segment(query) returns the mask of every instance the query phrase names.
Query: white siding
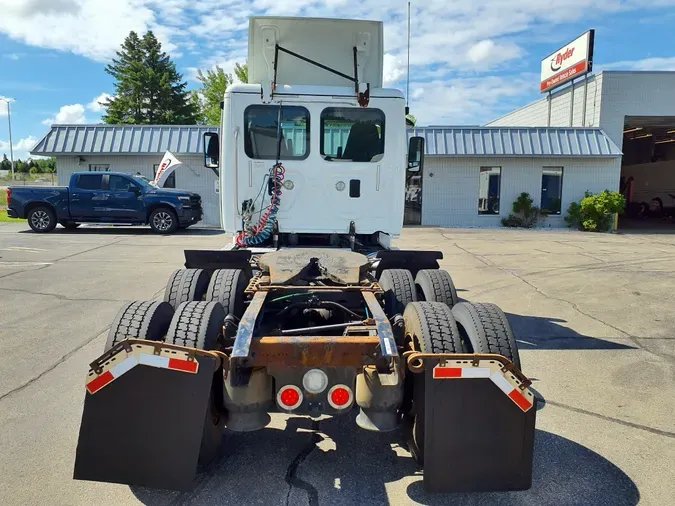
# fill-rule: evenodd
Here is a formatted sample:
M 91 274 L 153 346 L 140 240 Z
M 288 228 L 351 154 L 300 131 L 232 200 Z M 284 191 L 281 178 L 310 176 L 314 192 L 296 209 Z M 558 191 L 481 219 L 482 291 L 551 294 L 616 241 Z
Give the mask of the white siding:
M 572 85 L 555 92 L 551 96 L 551 123 L 547 126 L 548 116 L 548 98 L 544 98 L 488 123 L 486 126 L 531 126 L 572 127 L 598 127 L 600 119 L 600 109 L 603 85 L 604 73 L 588 77 L 588 91 L 586 95 L 586 121 L 584 126 L 582 119 L 583 115 L 583 105 L 585 81 L 580 80 L 574 84 L 574 95 L 573 102 L 574 106 L 572 122 L 570 124 L 570 105 L 572 101 Z
M 176 157 L 184 164 L 176 169 L 176 188 L 195 192 L 201 195 L 203 204 L 204 216 L 201 222 L 196 226 L 220 227 L 219 194 L 216 193 L 216 182 L 218 178 L 213 171 L 204 167 L 202 157 L 176 154 Z M 82 164 L 79 164 L 80 156 L 58 156 L 56 160 L 58 185 L 68 185 L 72 173 L 79 171 L 89 171 L 89 164 L 110 164 L 110 171 L 133 173 L 139 172 L 149 179 L 153 179 L 153 166 L 160 163 L 162 156 L 156 155 L 104 155 L 98 156 L 84 155 Z
M 621 148 L 623 141 L 623 132 L 625 116 L 675 116 L 675 72 L 606 72 L 602 89 L 602 105 L 600 121 L 600 126 L 613 141 Z
M 549 217 L 541 222 L 542 227 L 560 228 L 566 226 L 563 218 L 570 203 L 582 199 L 586 190 L 595 193 L 605 190 L 618 190 L 620 170 L 620 159 L 586 159 L 582 158 L 568 159 L 516 158 L 469 158 L 427 157 L 424 167 L 422 225 L 449 227 L 501 227 L 500 219 L 510 214 L 512 203 L 523 192 L 528 192 L 538 206 L 540 202 L 542 166 L 563 166 L 562 215 Z M 478 202 L 479 168 L 483 166 L 501 166 L 500 215 L 478 215 Z

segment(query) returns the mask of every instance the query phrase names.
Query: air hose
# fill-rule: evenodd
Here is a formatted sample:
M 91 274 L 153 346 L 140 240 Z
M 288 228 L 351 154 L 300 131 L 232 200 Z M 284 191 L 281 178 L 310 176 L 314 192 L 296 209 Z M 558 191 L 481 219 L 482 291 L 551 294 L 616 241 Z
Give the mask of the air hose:
M 266 211 L 261 217 L 258 224 L 253 226 L 247 227 L 236 237 L 236 244 L 240 247 L 248 247 L 261 244 L 271 237 L 273 233 L 281 201 L 282 187 L 285 173 L 285 169 L 281 163 L 277 163 L 270 171 L 270 177 L 272 181 L 272 192 L 270 204 Z M 247 219 L 250 221 L 250 214 Z

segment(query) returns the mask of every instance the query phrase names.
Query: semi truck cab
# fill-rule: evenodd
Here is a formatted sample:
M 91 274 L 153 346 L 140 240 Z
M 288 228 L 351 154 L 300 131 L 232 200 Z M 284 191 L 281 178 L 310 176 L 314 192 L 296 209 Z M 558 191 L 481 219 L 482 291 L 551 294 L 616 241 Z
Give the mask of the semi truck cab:
M 252 18 L 250 27 L 249 60 L 250 83 L 233 85 L 226 92 L 222 106 L 221 134 L 207 133 L 205 139 L 205 166 L 220 169 L 221 218 L 224 231 L 234 234 L 242 233 L 252 239 L 247 246 L 260 244 L 254 229 L 272 205 L 277 233 L 292 240 L 313 235 L 334 236 L 352 234 L 371 238 L 386 248 L 399 234 L 403 224 L 406 170 L 421 170 L 423 143 L 420 138 L 407 139 L 405 98 L 401 91 L 382 87 L 381 47 L 382 23 L 339 19 L 325 24 L 320 20 L 298 25 L 284 18 Z

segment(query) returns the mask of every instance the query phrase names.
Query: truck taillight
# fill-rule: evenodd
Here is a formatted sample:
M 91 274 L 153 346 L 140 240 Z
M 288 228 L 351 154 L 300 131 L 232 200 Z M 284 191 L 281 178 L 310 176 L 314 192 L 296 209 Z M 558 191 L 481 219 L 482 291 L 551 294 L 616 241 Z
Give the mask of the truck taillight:
M 7 202 L 8 208 L 10 204 L 11 206 L 11 198 L 12 190 L 8 188 L 7 191 Z
M 330 389 L 328 393 L 328 401 L 331 406 L 335 409 L 344 409 L 350 406 L 353 400 L 353 394 L 351 389 L 345 385 L 336 385 Z
M 277 395 L 277 400 L 279 405 L 284 409 L 290 411 L 296 409 L 302 403 L 303 397 L 302 393 L 298 387 L 293 385 L 287 385 L 282 387 L 279 391 Z

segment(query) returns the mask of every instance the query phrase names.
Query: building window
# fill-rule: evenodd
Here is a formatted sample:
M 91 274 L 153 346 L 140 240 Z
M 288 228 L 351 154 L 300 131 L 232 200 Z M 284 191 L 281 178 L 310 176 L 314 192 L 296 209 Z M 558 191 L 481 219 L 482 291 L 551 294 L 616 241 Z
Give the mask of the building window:
M 278 147 L 281 160 L 298 159 L 305 159 L 309 154 L 310 119 L 309 111 L 305 107 L 291 106 L 282 106 L 281 111 L 281 139 L 280 144 L 277 138 L 278 134 L 279 106 L 262 106 L 256 105 L 247 107 L 244 113 L 245 125 L 244 137 L 245 151 L 249 158 L 256 159 L 276 160 Z
M 330 161 L 376 162 L 382 159 L 384 154 L 385 124 L 385 114 L 379 109 L 333 108 L 326 108 L 321 115 L 321 138 L 320 152 L 325 160 Z
M 543 167 L 541 193 L 541 209 L 549 214 L 561 214 L 562 187 L 563 175 L 563 167 Z
M 89 171 L 92 172 L 106 172 L 110 171 L 110 165 L 108 164 L 89 164 Z
M 501 167 L 481 167 L 479 175 L 479 188 L 478 211 L 479 215 L 498 215 L 500 210 L 501 169 Z

